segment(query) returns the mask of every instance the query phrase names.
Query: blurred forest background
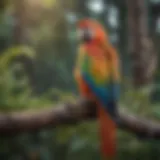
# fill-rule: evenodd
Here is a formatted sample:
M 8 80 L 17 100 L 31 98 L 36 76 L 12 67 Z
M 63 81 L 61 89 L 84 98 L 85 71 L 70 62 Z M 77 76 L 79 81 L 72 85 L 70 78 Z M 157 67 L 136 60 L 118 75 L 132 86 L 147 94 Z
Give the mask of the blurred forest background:
M 59 102 L 66 101 L 75 101 L 78 94 L 72 74 L 76 53 L 77 46 L 76 33 L 76 21 L 85 17 L 95 18 L 104 25 L 109 34 L 110 40 L 117 49 L 120 55 L 122 62 L 123 81 L 122 88 L 122 94 L 120 103 L 123 104 L 125 110 L 132 113 L 156 120 L 160 120 L 160 88 L 158 83 L 160 79 L 159 67 L 153 79 L 154 83 L 151 87 L 142 90 L 132 85 L 133 79 L 131 68 L 132 54 L 130 54 L 132 42 L 133 41 L 128 23 L 129 7 L 134 6 L 131 1 L 119 0 L 1 0 L 0 3 L 0 93 L 0 112 L 7 112 L 25 110 L 37 110 L 50 107 Z M 97 122 L 86 122 L 75 126 L 60 127 L 50 130 L 42 130 L 38 132 L 30 133 L 26 133 L 12 137 L 0 137 L 0 160 L 95 160 L 100 159 L 99 144 L 99 137 L 97 133 Z M 118 159 L 143 160 L 160 159 L 160 142 L 151 140 L 141 141 L 131 134 L 122 131 L 118 131 Z M 154 45 L 154 50 L 157 50 L 157 58 L 159 57 L 160 49 L 160 0 L 138 0 L 142 2 L 141 7 L 147 10 L 143 18 L 147 18 L 140 25 L 146 27 L 142 29 L 150 38 Z M 135 23 L 135 29 L 139 25 Z M 139 52 L 148 52 L 143 50 Z M 141 59 L 140 56 L 136 59 Z M 156 54 L 150 53 L 154 56 Z

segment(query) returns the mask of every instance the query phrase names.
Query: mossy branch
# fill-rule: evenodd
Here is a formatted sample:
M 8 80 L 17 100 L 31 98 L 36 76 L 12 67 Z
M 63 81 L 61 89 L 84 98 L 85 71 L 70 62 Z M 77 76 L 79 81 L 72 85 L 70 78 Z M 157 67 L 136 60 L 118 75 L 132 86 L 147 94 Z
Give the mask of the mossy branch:
M 60 104 L 51 108 L 39 111 L 31 112 L 22 112 L 6 114 L 1 113 L 0 116 L 0 134 L 3 135 L 7 135 L 18 134 L 24 132 L 31 132 L 44 129 L 47 128 L 55 128 L 61 125 L 74 125 L 83 121 L 92 120 L 96 118 L 96 107 L 94 103 L 92 102 L 87 101 L 83 99 L 79 99 L 76 103 L 68 103 Z M 120 122 L 119 128 L 133 133 L 136 135 L 147 138 L 160 139 L 160 124 L 131 115 L 125 114 L 120 112 Z

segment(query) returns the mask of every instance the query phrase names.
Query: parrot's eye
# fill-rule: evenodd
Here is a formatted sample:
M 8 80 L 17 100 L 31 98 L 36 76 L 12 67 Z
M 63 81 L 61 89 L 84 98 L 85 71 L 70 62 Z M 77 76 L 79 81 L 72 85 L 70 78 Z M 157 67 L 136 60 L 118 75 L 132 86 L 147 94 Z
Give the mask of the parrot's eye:
M 83 41 L 88 41 L 92 40 L 92 39 L 94 35 L 93 30 L 89 28 L 82 28 L 84 29 L 79 29 L 78 32 L 78 39 L 79 39 Z

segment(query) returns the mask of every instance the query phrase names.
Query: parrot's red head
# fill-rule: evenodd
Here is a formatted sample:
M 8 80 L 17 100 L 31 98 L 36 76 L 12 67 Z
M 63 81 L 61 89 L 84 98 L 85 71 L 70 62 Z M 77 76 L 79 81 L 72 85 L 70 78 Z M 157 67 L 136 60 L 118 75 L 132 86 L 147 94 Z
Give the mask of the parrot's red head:
M 95 20 L 88 19 L 84 19 L 78 22 L 78 38 L 81 40 L 86 42 L 95 41 L 99 43 L 101 42 L 104 43 L 102 42 L 107 41 L 107 36 L 104 29 L 102 25 L 101 25 Z

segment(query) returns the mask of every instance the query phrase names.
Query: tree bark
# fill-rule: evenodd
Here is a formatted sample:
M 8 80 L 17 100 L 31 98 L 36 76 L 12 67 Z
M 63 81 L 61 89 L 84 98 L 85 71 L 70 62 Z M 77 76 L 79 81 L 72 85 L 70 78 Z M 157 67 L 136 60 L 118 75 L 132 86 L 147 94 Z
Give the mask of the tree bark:
M 29 26 L 31 19 L 29 16 L 30 6 L 28 1 L 22 0 L 14 0 L 13 5 L 14 3 L 14 13 L 13 15 L 15 23 L 13 29 L 13 45 L 27 45 L 29 42 L 29 36 L 28 32 L 29 30 Z M 33 90 L 36 85 L 35 80 L 34 64 L 32 60 L 29 58 L 25 56 L 21 56 L 23 57 L 18 57 L 18 59 L 17 60 L 22 63 L 26 72 L 29 77 L 30 81 L 30 85 L 31 85 Z
M 128 23 L 129 43 L 129 51 L 131 55 L 132 63 L 132 69 L 134 84 L 137 87 L 141 87 L 139 86 L 151 84 L 153 79 L 157 64 L 157 59 L 155 49 L 153 45 L 152 41 L 149 36 L 149 28 L 148 21 L 147 16 L 148 18 L 148 12 L 146 2 L 145 0 L 134 0 L 136 1 L 130 0 L 126 0 L 126 2 L 128 10 Z
M 40 111 L 30 112 L 22 112 L 6 114 L 1 113 L 0 116 L 0 133 L 1 137 L 3 135 L 7 136 L 21 133 L 26 132 L 31 132 L 44 129 L 47 128 L 55 128 L 61 125 L 71 125 L 75 124 L 80 123 L 87 120 L 92 120 L 96 118 L 96 108 L 95 103 L 87 101 L 83 99 L 79 99 L 76 103 L 60 104 L 51 108 Z M 149 138 L 160 139 L 160 124 L 153 122 L 131 115 L 125 114 L 121 112 L 120 115 L 120 122 L 118 127 L 125 130 L 133 133 L 144 138 Z

